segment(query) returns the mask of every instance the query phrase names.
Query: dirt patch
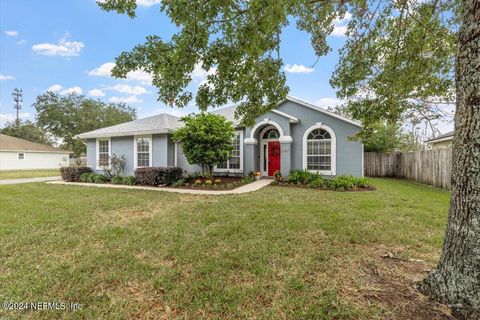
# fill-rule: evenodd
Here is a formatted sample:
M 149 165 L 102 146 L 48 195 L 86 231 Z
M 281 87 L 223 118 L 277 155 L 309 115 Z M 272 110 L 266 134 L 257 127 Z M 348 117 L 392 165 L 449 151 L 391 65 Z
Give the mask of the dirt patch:
M 386 308 L 386 319 L 419 319 L 432 320 L 436 319 L 440 320 L 455 319 L 451 314 L 449 308 L 444 305 L 430 301 L 428 297 L 420 293 L 415 286 L 427 275 L 431 268 L 427 263 L 422 260 L 398 258 L 390 253 L 379 253 L 377 250 L 373 259 L 363 264 L 363 269 L 360 276 L 361 286 L 360 294 L 365 303 L 378 303 Z

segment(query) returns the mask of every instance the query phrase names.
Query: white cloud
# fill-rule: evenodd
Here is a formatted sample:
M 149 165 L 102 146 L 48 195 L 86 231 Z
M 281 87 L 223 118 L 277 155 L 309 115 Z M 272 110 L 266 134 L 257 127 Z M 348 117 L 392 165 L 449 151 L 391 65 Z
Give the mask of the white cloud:
M 20 40 L 16 42 L 18 46 L 19 45 L 22 45 L 26 43 L 28 41 L 24 39 L 23 39 L 21 40 Z
M 61 85 L 57 84 L 51 86 L 45 91 L 50 91 L 56 93 L 61 91 L 63 87 Z
M 109 101 L 113 103 L 121 103 L 134 104 L 143 102 L 143 100 L 134 95 L 130 96 L 124 97 L 119 97 L 115 96 L 110 98 Z
M 18 36 L 18 31 L 14 30 L 8 30 L 4 31 L 5 34 L 9 36 L 14 37 Z
M 63 89 L 63 86 L 59 85 L 60 84 L 56 84 L 51 86 L 45 91 L 50 91 L 56 93 L 63 94 L 61 95 L 70 94 L 74 94 L 81 95 L 83 92 L 82 88 L 78 86 L 71 87 L 69 88 Z
M 82 88 L 78 86 L 76 86 L 74 87 L 68 88 L 60 92 L 62 94 L 74 94 L 81 95 L 83 92 Z
M 109 88 L 112 90 L 122 93 L 133 95 L 140 95 L 149 93 L 144 87 L 140 86 L 132 86 L 124 84 L 118 84 L 111 87 Z
M 33 51 L 39 54 L 50 56 L 57 56 L 55 55 L 64 56 L 79 56 L 80 52 L 85 46 L 83 42 L 73 41 L 67 41 L 67 37 L 63 37 L 57 44 L 47 43 L 41 43 L 33 45 L 32 48 Z
M 137 0 L 136 2 L 138 6 L 149 7 L 154 5 L 162 3 L 161 2 L 161 0 Z
M 342 102 L 342 101 L 336 98 L 326 97 L 328 98 L 322 98 L 319 100 L 315 102 L 315 104 L 325 109 L 329 107 L 331 107 L 333 108 L 343 103 Z
M 135 81 L 139 81 L 143 84 L 151 84 L 152 80 L 152 75 L 142 70 L 136 70 L 134 71 L 130 71 L 127 75 L 126 80 Z M 112 62 L 107 62 L 96 68 L 88 72 L 88 75 L 93 76 L 108 77 L 112 77 L 111 72 L 116 63 Z
M 13 76 L 0 74 L 0 81 L 12 80 L 16 80 L 15 79 Z
M 208 75 L 212 75 L 216 73 L 217 71 L 217 69 L 215 67 L 211 68 L 207 71 L 202 68 L 203 64 L 200 62 L 195 65 L 194 69 L 191 74 L 191 78 L 195 81 L 200 82 L 204 81 L 207 77 Z
M 95 88 L 96 89 L 93 89 L 88 92 L 90 96 L 97 97 L 101 97 L 105 96 L 105 92 L 103 90 Z
M 310 73 L 314 71 L 314 68 L 310 68 L 300 64 L 295 64 L 293 65 L 287 64 L 284 69 L 286 72 L 291 73 Z
M 333 36 L 343 37 L 346 33 L 348 28 L 347 27 L 348 22 L 350 21 L 352 17 L 351 13 L 347 12 L 346 12 L 344 17 L 340 19 L 340 18 L 335 19 L 334 24 L 334 28 L 331 34 Z

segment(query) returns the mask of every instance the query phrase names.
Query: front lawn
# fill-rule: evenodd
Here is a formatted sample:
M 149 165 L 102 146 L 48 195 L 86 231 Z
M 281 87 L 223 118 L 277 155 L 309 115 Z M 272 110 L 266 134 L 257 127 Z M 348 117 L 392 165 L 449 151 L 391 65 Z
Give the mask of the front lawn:
M 59 169 L 44 169 L 40 170 L 24 170 L 4 171 L 0 171 L 0 180 L 11 179 L 30 178 L 43 177 L 56 176 L 60 176 L 60 172 Z
M 298 188 L 267 187 L 257 192 L 239 195 L 209 196 L 43 184 L 44 183 L 0 186 L 0 301 L 34 301 L 80 303 L 84 307 L 77 311 L 0 311 L 0 317 L 40 319 L 65 318 L 106 319 L 171 319 L 175 318 L 204 319 L 246 318 L 277 319 L 448 319 L 442 307 L 429 302 L 414 290 L 415 281 L 422 279 L 438 259 L 446 221 L 449 199 L 448 192 L 404 181 L 387 179 L 371 179 L 377 190 L 370 192 L 337 192 Z

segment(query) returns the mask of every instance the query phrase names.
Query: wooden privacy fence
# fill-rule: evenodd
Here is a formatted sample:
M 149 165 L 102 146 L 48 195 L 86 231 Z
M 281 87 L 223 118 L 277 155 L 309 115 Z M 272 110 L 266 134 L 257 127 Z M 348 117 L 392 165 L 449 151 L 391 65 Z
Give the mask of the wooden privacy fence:
M 445 148 L 441 149 L 429 150 L 404 153 L 386 153 L 364 152 L 364 172 L 365 176 L 376 177 L 389 177 L 402 178 L 416 181 L 422 183 L 450 190 L 451 188 L 451 182 L 452 152 L 451 148 Z

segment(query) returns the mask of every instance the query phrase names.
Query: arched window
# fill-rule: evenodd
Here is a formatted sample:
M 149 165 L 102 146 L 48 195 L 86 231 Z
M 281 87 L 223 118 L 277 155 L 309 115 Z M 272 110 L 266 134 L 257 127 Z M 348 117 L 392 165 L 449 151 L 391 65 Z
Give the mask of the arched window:
M 305 132 L 304 139 L 304 169 L 328 175 L 335 175 L 335 135 L 333 131 L 326 126 L 318 124 L 310 128 Z
M 278 130 L 274 128 L 271 128 L 267 130 L 263 133 L 262 139 L 278 139 L 280 135 L 279 134 Z

